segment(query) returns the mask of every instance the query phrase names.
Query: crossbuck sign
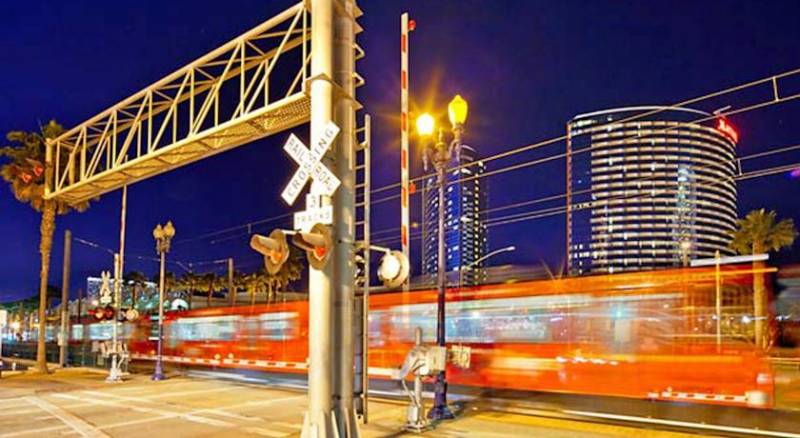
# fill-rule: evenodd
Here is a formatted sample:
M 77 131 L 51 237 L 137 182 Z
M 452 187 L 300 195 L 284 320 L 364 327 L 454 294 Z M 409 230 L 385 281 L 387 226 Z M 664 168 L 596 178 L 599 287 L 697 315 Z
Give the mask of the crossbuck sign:
M 320 161 L 338 134 L 341 129 L 330 120 L 325 126 L 322 134 L 318 143 L 312 144 L 310 150 L 294 134 L 290 135 L 289 139 L 283 148 L 294 161 L 298 163 L 299 167 L 284 190 L 281 195 L 284 201 L 290 205 L 294 203 L 308 180 L 312 179 L 322 187 L 322 195 L 332 196 L 340 184 L 340 180 Z

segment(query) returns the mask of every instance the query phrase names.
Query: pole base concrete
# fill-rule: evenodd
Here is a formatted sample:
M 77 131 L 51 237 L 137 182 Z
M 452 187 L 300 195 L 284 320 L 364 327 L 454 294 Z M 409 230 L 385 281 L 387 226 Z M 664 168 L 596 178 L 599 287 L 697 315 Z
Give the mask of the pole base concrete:
M 360 430 L 355 417 L 351 410 L 345 410 L 344 417 L 341 422 L 337 421 L 337 417 L 333 411 L 328 414 L 322 413 L 318 413 L 316 422 L 309 420 L 309 412 L 305 412 L 301 436 L 301 438 L 360 438 Z

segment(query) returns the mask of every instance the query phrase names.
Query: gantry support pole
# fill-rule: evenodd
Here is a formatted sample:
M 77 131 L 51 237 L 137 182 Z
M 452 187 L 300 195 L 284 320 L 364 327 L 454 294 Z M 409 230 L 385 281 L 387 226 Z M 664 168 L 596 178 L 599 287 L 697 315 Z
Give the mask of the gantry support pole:
M 323 438 L 334 437 L 330 415 L 332 410 L 332 391 L 331 342 L 332 338 L 331 311 L 331 285 L 332 263 L 329 263 L 321 270 L 309 266 L 309 336 L 308 409 L 305 415 L 302 433 L 303 438 Z M 333 34 L 334 0 L 311 0 L 311 11 L 312 21 L 311 44 L 312 52 L 310 86 L 311 101 L 310 120 L 310 141 L 312 145 L 321 141 L 325 125 L 332 120 L 333 100 Z M 322 196 L 323 190 L 316 182 L 311 185 L 311 196 Z M 334 219 L 340 217 L 342 213 L 334 209 Z
M 71 253 L 71 230 L 66 230 L 64 236 L 64 250 L 62 274 L 62 287 L 61 312 L 61 335 L 59 341 L 59 363 L 63 369 L 67 364 L 67 349 L 71 332 L 69 310 L 69 293 Z
M 353 322 L 355 275 L 355 182 L 355 155 L 357 146 L 355 120 L 356 103 L 355 98 L 355 65 L 354 0 L 342 0 L 342 7 L 335 16 L 334 43 L 334 71 L 333 78 L 340 91 L 334 104 L 334 121 L 341 129 L 338 140 L 335 145 L 335 171 L 341 183 L 334 197 L 334 237 L 336 244 L 333 261 L 334 267 L 334 394 L 334 410 L 339 437 L 358 436 L 358 425 L 355 417 L 353 400 L 354 386 L 354 326 Z

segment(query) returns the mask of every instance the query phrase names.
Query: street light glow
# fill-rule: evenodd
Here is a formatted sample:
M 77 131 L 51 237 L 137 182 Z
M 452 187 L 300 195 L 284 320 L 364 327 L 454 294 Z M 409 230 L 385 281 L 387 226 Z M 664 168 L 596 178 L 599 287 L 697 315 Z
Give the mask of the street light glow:
M 435 127 L 435 121 L 433 117 L 428 113 L 422 113 L 416 120 L 416 124 L 418 135 L 425 137 L 433 134 Z
M 462 126 L 466 121 L 468 113 L 468 106 L 467 101 L 457 94 L 451 101 L 448 105 L 448 113 L 449 119 L 453 127 Z

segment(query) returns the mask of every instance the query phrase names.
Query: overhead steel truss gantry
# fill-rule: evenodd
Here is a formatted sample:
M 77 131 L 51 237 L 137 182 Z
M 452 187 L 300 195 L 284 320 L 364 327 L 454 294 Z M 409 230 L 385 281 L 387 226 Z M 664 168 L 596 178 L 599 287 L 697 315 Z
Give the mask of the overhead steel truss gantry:
M 354 415 L 353 310 L 356 248 L 369 248 L 369 197 L 366 193 L 357 207 L 355 200 L 356 190 L 369 190 L 368 138 L 362 143 L 355 139 L 362 131 L 368 137 L 369 128 L 356 128 L 355 111 L 360 108 L 354 90 L 365 82 L 355 71 L 355 61 L 365 55 L 354 39 L 361 30 L 356 19 L 363 14 L 354 0 L 303 0 L 233 40 L 46 143 L 45 198 L 75 204 L 221 152 L 310 122 L 310 144 L 320 143 L 325 126 L 334 121 L 342 130 L 325 160 L 342 183 L 333 197 L 321 191 L 319 184 L 311 184 L 310 197 L 320 204 L 333 206 L 334 252 L 326 267 L 309 267 L 309 401 L 302 433 L 304 437 L 358 437 L 358 428 Z M 366 381 L 366 352 L 360 352 L 361 382 Z M 355 241 L 356 222 L 364 226 L 363 241 Z M 365 150 L 365 163 L 357 167 L 356 152 Z M 360 385 L 362 406 L 366 400 L 366 384 Z M 355 208 L 363 208 L 360 222 Z M 359 170 L 364 183 L 356 183 Z M 360 408 L 366 421 L 366 406 Z
M 310 45 L 311 35 L 309 6 L 298 3 L 238 37 L 68 131 L 49 143 L 47 150 L 48 169 L 53 173 L 47 179 L 45 198 L 74 203 L 90 199 L 130 184 L 235 147 L 308 122 L 310 111 L 310 94 L 308 90 L 311 54 Z M 344 7 L 339 1 L 333 1 L 339 10 Z M 358 59 L 364 53 L 356 45 Z

